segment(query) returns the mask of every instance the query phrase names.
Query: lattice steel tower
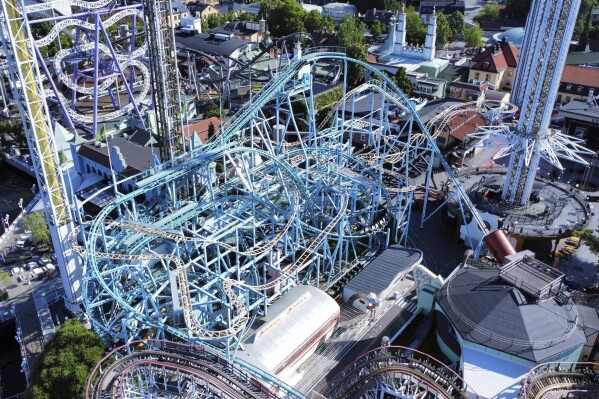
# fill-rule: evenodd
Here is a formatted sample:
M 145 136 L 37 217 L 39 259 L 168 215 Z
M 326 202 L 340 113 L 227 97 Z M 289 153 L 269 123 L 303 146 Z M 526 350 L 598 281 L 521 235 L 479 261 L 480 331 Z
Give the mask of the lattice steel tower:
M 512 100 L 520 109 L 520 116 L 514 128 L 511 146 L 512 150 L 502 196 L 508 203 L 523 205 L 527 203 L 530 197 L 541 157 L 546 158 L 561 168 L 556 155 L 564 157 L 563 148 L 556 149 L 554 145 L 556 141 L 552 136 L 559 133 L 548 129 L 553 106 L 557 93 L 570 41 L 574 28 L 581 0 L 534 0 L 526 23 L 524 40 L 512 92 Z

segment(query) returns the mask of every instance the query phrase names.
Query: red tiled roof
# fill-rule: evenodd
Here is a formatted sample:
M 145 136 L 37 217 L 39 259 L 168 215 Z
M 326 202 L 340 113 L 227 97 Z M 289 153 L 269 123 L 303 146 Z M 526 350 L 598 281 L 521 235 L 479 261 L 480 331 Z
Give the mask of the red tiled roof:
M 450 135 L 457 138 L 461 141 L 464 141 L 466 136 L 475 132 L 477 127 L 484 125 L 487 123 L 486 119 L 480 115 L 475 111 L 466 111 L 457 115 L 449 121 L 448 126 Z
M 373 54 L 368 54 L 367 57 L 367 61 L 370 63 L 377 63 L 377 57 Z
M 103 166 L 109 168 L 110 166 L 108 154 L 102 152 L 98 149 L 86 143 L 82 144 L 77 152 L 78 154 L 95 163 Z
M 502 41 L 498 43 L 490 46 L 482 52 L 473 57 L 471 69 L 496 73 L 502 71 L 508 67 L 515 68 L 517 65 L 519 58 L 519 50 L 517 49 L 507 41 Z
M 562 83 L 567 83 L 584 86 L 593 87 L 599 87 L 599 68 L 587 67 L 583 66 L 571 65 L 565 65 L 562 75 L 561 80 Z
M 108 154 L 103 152 L 89 143 L 82 144 L 77 152 L 79 155 L 95 163 L 103 166 L 110 169 L 111 168 L 109 159 Z M 123 172 L 123 175 L 129 177 L 141 172 L 141 170 L 128 164 L 126 168 Z
M 210 123 L 214 124 L 216 134 L 218 133 L 219 129 L 221 123 L 219 117 L 212 117 L 195 123 L 187 125 L 184 125 L 183 130 L 186 141 L 188 141 L 194 131 L 198 133 L 202 143 L 206 142 L 208 138 L 208 131 Z

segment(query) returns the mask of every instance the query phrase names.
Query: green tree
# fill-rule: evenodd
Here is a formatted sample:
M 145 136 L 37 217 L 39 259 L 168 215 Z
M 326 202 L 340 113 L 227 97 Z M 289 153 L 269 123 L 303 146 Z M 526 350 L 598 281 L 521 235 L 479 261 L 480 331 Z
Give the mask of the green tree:
M 22 226 L 26 229 L 32 230 L 31 231 L 33 245 L 49 245 L 51 242 L 51 238 L 48 226 L 43 212 L 32 212 L 25 216 L 22 221 Z
M 329 115 L 332 111 L 332 108 L 328 107 L 324 107 L 317 111 L 316 120 L 316 126 L 320 126 L 320 125 Z
M 383 0 L 383 9 L 388 10 L 401 10 L 402 5 L 400 1 L 398 0 Z
M 453 36 L 462 34 L 465 27 L 465 21 L 464 16 L 460 11 L 456 11 L 447 17 L 447 19 Z
M 212 29 L 222 25 L 225 22 L 224 15 L 219 13 L 215 13 L 217 14 L 212 14 L 207 17 L 203 19 L 202 24 L 203 27 L 207 27 L 208 29 Z
M 97 363 L 101 360 L 105 353 L 105 348 L 100 338 L 88 330 L 79 322 L 75 320 L 69 320 L 62 325 L 51 340 L 46 345 L 43 352 L 34 365 L 30 379 L 31 385 L 25 392 L 25 398 L 38 399 L 73 398 L 79 398 L 83 397 L 88 376 Z
M 381 22 L 377 19 L 372 25 L 370 29 L 371 34 L 376 37 L 377 36 L 381 34 L 382 34 L 382 26 Z
M 204 109 L 203 113 L 204 119 L 207 119 L 213 117 L 219 117 L 220 119 L 220 109 L 219 105 L 215 102 L 209 102 Z
M 332 34 L 335 30 L 335 24 L 334 20 L 329 16 L 327 15 L 322 17 L 322 27 L 321 29 L 325 32 L 329 34 Z
M 339 24 L 337 36 L 337 43 L 338 45 L 346 48 L 346 53 L 349 57 L 357 59 L 357 60 L 366 61 L 366 49 L 364 46 L 364 31 L 367 27 L 358 20 L 350 16 L 346 15 Z M 347 85 L 351 87 L 355 87 L 361 82 L 364 77 L 364 68 L 354 63 L 348 64 L 347 79 Z
M 398 86 L 401 91 L 408 96 L 412 94 L 414 89 L 414 85 L 408 76 L 405 68 L 400 67 L 395 74 L 392 79 L 394 83 Z
M 263 0 L 261 3 L 261 14 L 266 15 L 266 19 L 270 32 L 275 36 L 283 36 L 298 32 L 305 32 L 304 20 L 307 13 L 297 1 L 293 0 Z
M 500 19 L 499 4 L 495 3 L 488 3 L 483 6 L 478 15 L 477 15 L 472 19 L 476 22 L 485 21 L 495 21 Z
M 59 50 L 58 46 L 57 41 L 59 41 L 62 48 L 69 48 L 73 46 L 74 42 L 70 35 L 64 33 L 60 33 L 57 40 L 56 39 L 47 45 L 39 48 L 41 54 L 43 58 L 53 57 Z M 33 36 L 36 41 L 48 35 L 52 28 L 53 24 L 49 22 L 44 22 L 40 23 L 31 23 L 31 31 Z
M 323 25 L 324 19 L 320 12 L 316 10 L 311 10 L 313 11 L 308 12 L 305 18 L 304 24 L 307 32 L 310 33 L 316 32 L 322 29 Z
M 449 22 L 446 16 L 442 13 L 436 13 L 437 17 L 437 27 L 436 46 L 443 46 L 448 43 L 452 35 L 452 31 L 450 27 Z
M 11 282 L 10 273 L 6 271 L 2 270 L 0 270 L 0 288 L 8 286 Z
M 426 35 L 427 28 L 421 21 L 419 13 L 411 6 L 406 9 L 406 41 L 410 44 L 424 44 Z
M 580 51 L 585 51 L 590 35 L 592 28 L 592 9 L 596 6 L 597 2 L 596 0 L 582 0 L 581 5 L 579 11 L 578 18 L 576 23 L 574 35 L 578 37 L 579 44 L 577 49 Z
M 11 136 L 13 140 L 17 142 L 19 145 L 24 146 L 26 145 L 26 137 L 23 125 L 21 121 L 17 120 L 18 121 L 0 121 L 0 137 L 4 137 L 7 134 Z
M 468 47 L 475 47 L 479 46 L 483 44 L 483 32 L 479 25 L 475 25 L 471 27 L 464 29 L 463 33 L 465 42 Z
M 580 237 L 581 240 L 588 246 L 590 251 L 594 254 L 599 255 L 599 236 L 596 236 L 591 229 L 586 229 L 584 230 L 576 230 L 573 232 L 573 236 Z

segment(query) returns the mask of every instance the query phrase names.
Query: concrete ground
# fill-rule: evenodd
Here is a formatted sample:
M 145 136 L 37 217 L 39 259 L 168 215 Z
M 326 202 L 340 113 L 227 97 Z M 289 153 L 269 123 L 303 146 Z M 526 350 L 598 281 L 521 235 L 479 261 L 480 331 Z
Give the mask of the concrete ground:
M 557 268 L 566 274 L 566 278 L 573 283 L 571 287 L 581 289 L 591 284 L 599 283 L 599 275 L 598 271 L 599 261 L 599 255 L 592 253 L 587 245 L 583 241 L 576 251 L 570 256 L 562 258 L 558 258 L 554 264 Z M 591 208 L 592 216 L 586 228 L 593 230 L 596 235 L 599 228 L 599 202 L 591 202 Z M 566 239 L 558 241 L 557 248 L 559 250 L 566 246 Z

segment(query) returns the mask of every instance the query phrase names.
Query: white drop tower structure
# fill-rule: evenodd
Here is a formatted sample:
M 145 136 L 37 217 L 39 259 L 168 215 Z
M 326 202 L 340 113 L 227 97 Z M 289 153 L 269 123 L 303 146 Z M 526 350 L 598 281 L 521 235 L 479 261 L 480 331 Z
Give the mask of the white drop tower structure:
M 511 204 L 524 205 L 529 201 L 541 157 L 559 169 L 563 169 L 558 157 L 586 163 L 578 154 L 585 151 L 574 141 L 557 131 L 549 128 L 553 105 L 556 97 L 572 34 L 574 29 L 581 0 L 534 0 L 526 23 L 524 40 L 512 92 L 512 100 L 520 109 L 519 119 L 512 128 L 509 146 L 510 158 L 502 198 Z

